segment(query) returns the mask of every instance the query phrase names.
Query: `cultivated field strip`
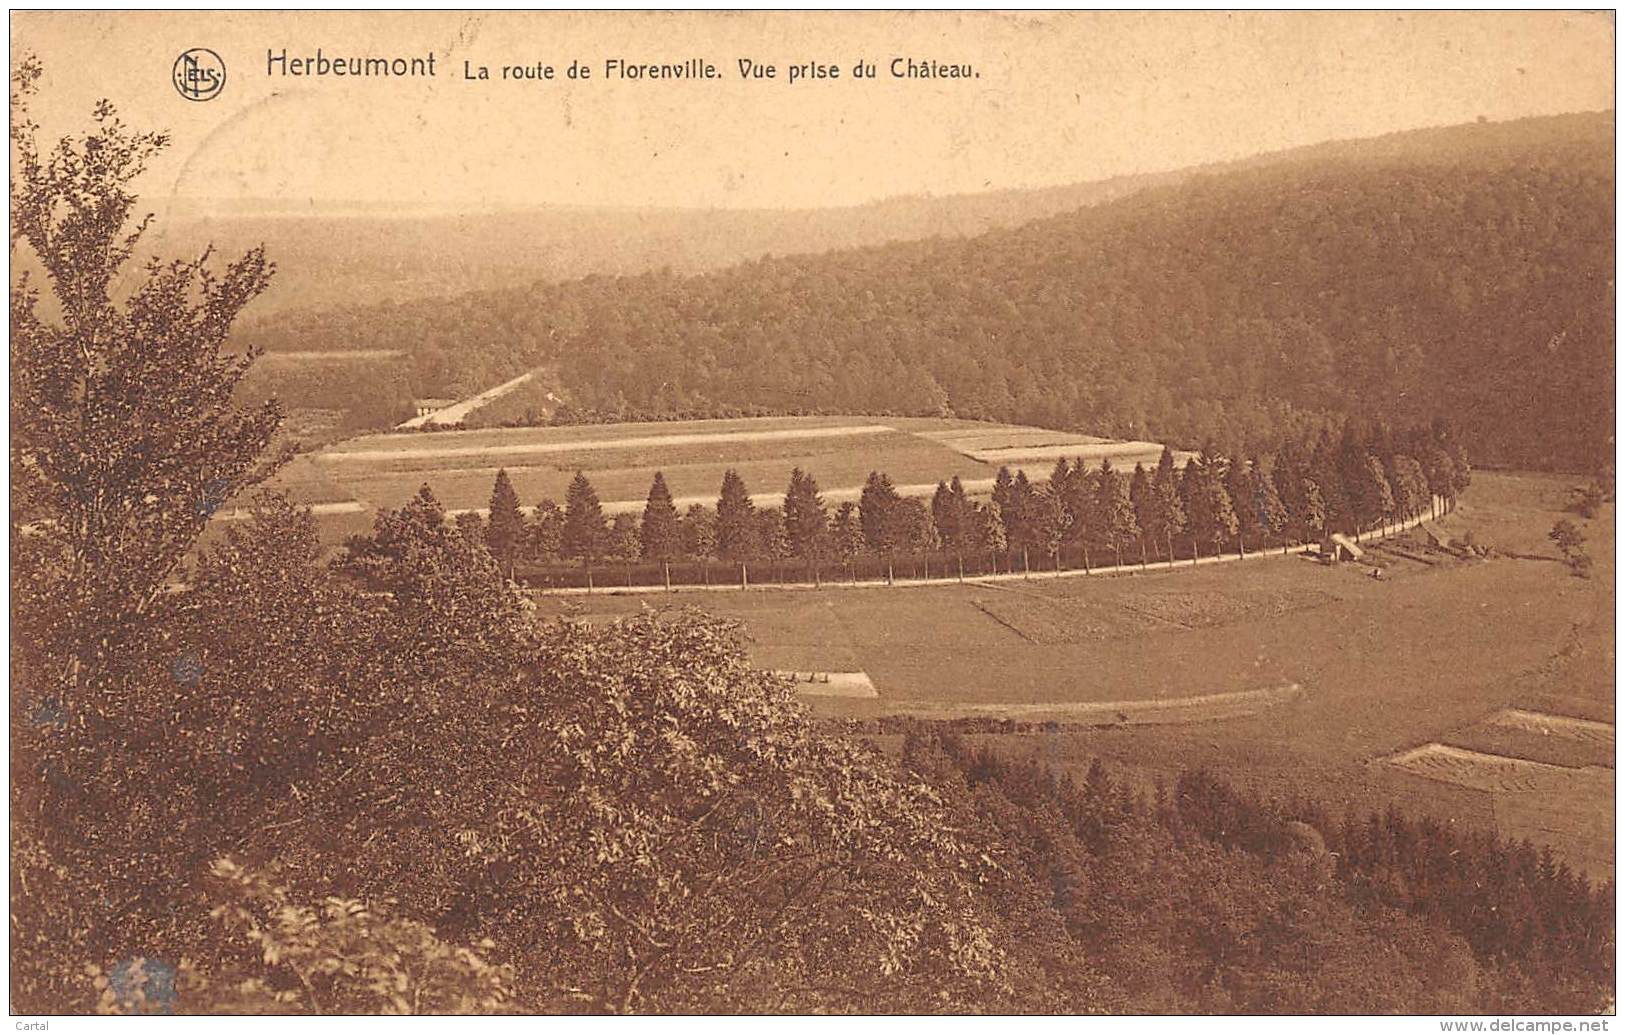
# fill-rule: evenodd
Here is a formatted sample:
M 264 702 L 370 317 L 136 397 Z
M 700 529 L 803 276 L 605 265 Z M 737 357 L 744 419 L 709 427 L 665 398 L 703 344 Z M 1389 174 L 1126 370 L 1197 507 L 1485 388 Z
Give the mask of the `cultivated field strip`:
M 1427 778 L 1487 791 L 1527 792 L 1537 790 L 1554 778 L 1560 779 L 1575 770 L 1569 767 L 1510 756 L 1477 751 L 1437 742 L 1433 742 L 1381 759 L 1385 764 Z
M 1572 768 L 1612 768 L 1614 764 L 1615 742 L 1614 726 L 1609 723 L 1530 709 L 1506 708 L 1441 738 L 1453 746 L 1490 754 Z
M 1118 467 L 1131 467 L 1135 463 L 1146 463 L 1148 467 L 1156 464 L 1162 452 L 1162 445 L 1146 442 L 1064 444 L 1028 447 L 1009 447 L 966 451 L 969 456 L 984 463 L 1002 465 L 1041 461 L 1053 462 L 1062 458 L 1097 462 L 1109 458 Z
M 798 428 L 676 434 L 630 438 L 604 438 L 595 440 L 568 442 L 533 441 L 500 444 L 424 446 L 383 450 L 368 449 L 328 451 L 316 455 L 322 463 L 355 462 L 374 462 L 380 459 L 459 457 L 478 457 L 492 455 L 541 455 L 593 449 L 631 449 L 657 446 L 724 445 L 731 443 L 861 436 L 895 432 L 894 428 L 886 425 L 870 424 L 819 428 Z
M 861 466 L 865 458 L 884 457 L 889 467 L 896 463 L 900 473 L 952 471 L 981 473 L 983 465 L 901 431 L 858 436 L 826 434 L 783 440 L 729 442 L 719 446 L 716 442 L 665 438 L 640 446 L 569 443 L 565 448 L 534 455 L 405 457 L 382 451 L 366 464 L 334 464 L 323 467 L 349 482 L 419 473 L 432 474 L 436 479 L 485 477 L 484 494 L 498 469 L 506 469 L 511 477 L 526 475 L 563 475 L 567 481 L 578 469 L 588 475 L 602 499 L 629 498 L 616 495 L 617 487 L 643 498 L 655 471 L 663 471 L 669 482 L 697 469 L 715 470 L 703 488 L 715 491 L 726 468 L 743 471 L 755 465 L 782 468 L 786 482 L 792 465 L 823 473 L 824 480 L 838 485 L 865 478 L 873 466 Z
M 978 428 L 919 432 L 920 437 L 929 439 L 982 463 L 1015 467 L 1042 461 L 1051 464 L 1059 458 L 1082 459 L 1090 463 L 1110 458 L 1115 465 L 1131 467 L 1140 461 L 1153 466 L 1161 456 L 1162 444 L 1147 441 L 1119 440 L 1019 426 L 1001 426 L 990 429 Z M 1182 463 L 1192 454 L 1180 453 L 1175 455 Z
M 1615 728 L 1613 724 L 1540 712 L 1509 708 L 1495 713 L 1483 725 L 1525 733 L 1558 738 L 1601 747 L 1611 756 L 1615 748 Z
M 1517 708 L 1505 708 L 1448 736 L 1453 743 L 1433 742 L 1393 754 L 1378 761 L 1418 775 L 1482 790 L 1514 792 L 1526 792 L 1557 787 L 1580 774 L 1612 769 L 1615 746 L 1614 724 Z
M 828 416 L 820 417 L 713 418 L 692 420 L 630 422 L 611 424 L 579 424 L 559 426 L 458 429 L 438 429 L 427 431 L 384 432 L 362 436 L 343 444 L 346 448 L 386 451 L 400 447 L 411 448 L 428 442 L 466 445 L 502 444 L 521 441 L 576 442 L 599 440 L 618 441 L 630 438 L 656 438 L 674 435 L 707 434 L 719 432 L 844 427 L 877 422 L 867 418 Z M 898 421 L 897 425 L 907 425 L 909 421 Z
M 920 430 L 920 435 L 967 455 L 977 452 L 1009 448 L 1100 445 L 1111 444 L 1112 440 L 1098 437 L 1019 425 L 973 425 L 968 427 L 956 427 L 932 430 Z

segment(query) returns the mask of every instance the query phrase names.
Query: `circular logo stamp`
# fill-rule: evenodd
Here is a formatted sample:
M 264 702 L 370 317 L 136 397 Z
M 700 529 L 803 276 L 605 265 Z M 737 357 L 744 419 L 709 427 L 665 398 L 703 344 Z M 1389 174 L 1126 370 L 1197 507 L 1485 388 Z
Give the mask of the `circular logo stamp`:
M 180 95 L 191 101 L 208 101 L 218 95 L 225 85 L 226 73 L 224 62 L 217 53 L 207 48 L 192 48 L 182 53 L 175 61 L 172 71 L 172 81 Z

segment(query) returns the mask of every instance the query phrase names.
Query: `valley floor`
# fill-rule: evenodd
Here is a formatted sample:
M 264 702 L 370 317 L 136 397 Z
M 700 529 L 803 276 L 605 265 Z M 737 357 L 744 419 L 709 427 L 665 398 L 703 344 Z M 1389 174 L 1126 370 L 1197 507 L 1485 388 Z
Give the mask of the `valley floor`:
M 865 673 L 876 696 L 806 695 L 815 714 L 858 721 L 889 742 L 902 717 L 1012 719 L 1021 726 L 983 725 L 1002 750 L 1039 755 L 1059 768 L 1085 767 L 1098 756 L 1149 781 L 1203 765 L 1276 795 L 1310 794 L 1334 808 L 1398 806 L 1548 845 L 1596 879 L 1613 877 L 1614 539 L 1612 505 L 1584 526 L 1596 567 L 1590 579 L 1573 578 L 1544 534 L 1562 513 L 1572 478 L 1480 472 L 1456 512 L 1426 528 L 1443 541 L 1471 533 L 1496 553 L 1490 560 L 1466 561 L 1427 551 L 1423 531 L 1378 548 L 1386 578 L 1372 580 L 1365 565 L 1326 567 L 1296 558 L 1101 579 L 1050 579 L 916 589 L 624 595 L 542 600 L 541 614 L 609 615 L 680 602 L 743 621 L 757 662 L 780 671 Z

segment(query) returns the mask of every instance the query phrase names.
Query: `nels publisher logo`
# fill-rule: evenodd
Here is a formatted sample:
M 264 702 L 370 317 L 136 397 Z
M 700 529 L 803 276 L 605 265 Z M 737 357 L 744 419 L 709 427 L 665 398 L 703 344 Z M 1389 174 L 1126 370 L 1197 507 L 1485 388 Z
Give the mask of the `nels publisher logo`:
M 175 61 L 172 72 L 172 80 L 178 92 L 185 98 L 192 101 L 210 101 L 222 91 L 226 75 L 224 63 L 218 54 L 207 48 L 192 48 L 182 53 Z

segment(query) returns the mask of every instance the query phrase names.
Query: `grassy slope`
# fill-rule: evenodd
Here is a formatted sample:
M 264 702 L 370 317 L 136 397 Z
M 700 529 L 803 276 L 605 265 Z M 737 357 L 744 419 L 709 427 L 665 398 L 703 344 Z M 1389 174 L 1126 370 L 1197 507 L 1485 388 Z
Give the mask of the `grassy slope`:
M 1253 689 L 1295 680 L 1310 690 L 1305 697 L 1254 716 L 1198 725 L 1084 730 L 999 737 L 1012 750 L 1038 752 L 1059 765 L 1081 765 L 1100 754 L 1151 776 L 1202 763 L 1272 789 L 1379 806 L 1394 801 L 1455 821 L 1499 824 L 1503 832 L 1551 843 L 1591 873 L 1611 872 L 1612 777 L 1574 782 L 1561 797 L 1485 793 L 1402 773 L 1372 760 L 1467 729 L 1502 707 L 1534 708 L 1613 721 L 1613 542 L 1611 509 L 1586 525 L 1598 571 L 1590 581 L 1574 580 L 1556 560 L 1499 558 L 1490 562 L 1428 566 L 1390 559 L 1388 581 L 1374 582 L 1355 566 L 1329 570 L 1297 559 L 1112 580 L 1071 579 L 1021 584 L 1038 610 L 1061 606 L 1073 624 L 1072 642 L 1027 642 L 972 602 L 1012 594 L 988 587 L 714 594 L 698 600 L 701 607 L 743 619 L 755 640 L 755 658 L 767 667 L 868 671 L 882 692 L 879 701 L 821 700 L 812 705 L 823 714 L 857 716 L 908 710 L 908 700 L 1010 702 L 1134 699 Z M 1439 526 L 1446 536 L 1473 530 L 1479 541 L 1511 553 L 1556 557 L 1544 535 L 1564 502 L 1568 482 L 1558 477 L 1480 473 L 1459 510 Z M 671 597 L 599 597 L 587 603 L 544 601 L 544 610 L 583 606 L 597 613 L 627 612 Z M 1055 639 L 1068 623 L 1051 621 L 1040 628 Z

